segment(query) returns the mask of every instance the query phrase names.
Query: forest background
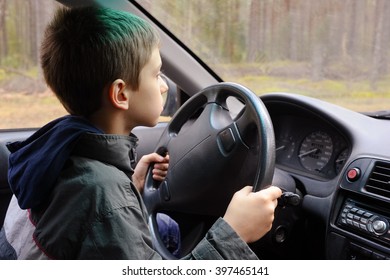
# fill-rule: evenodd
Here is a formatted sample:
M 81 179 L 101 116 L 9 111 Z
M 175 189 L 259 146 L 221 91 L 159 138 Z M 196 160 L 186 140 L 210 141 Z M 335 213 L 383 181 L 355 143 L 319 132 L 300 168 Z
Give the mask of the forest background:
M 259 94 L 271 91 L 287 91 L 317 97 L 359 111 L 390 109 L 390 88 L 389 65 L 390 37 L 390 0 L 214 0 L 139 0 L 143 5 L 219 74 L 224 80 L 240 82 Z M 39 47 L 46 24 L 59 4 L 52 0 L 0 0 L 0 128 L 35 127 L 42 125 L 48 120 L 65 113 L 57 101 L 46 87 L 39 66 Z

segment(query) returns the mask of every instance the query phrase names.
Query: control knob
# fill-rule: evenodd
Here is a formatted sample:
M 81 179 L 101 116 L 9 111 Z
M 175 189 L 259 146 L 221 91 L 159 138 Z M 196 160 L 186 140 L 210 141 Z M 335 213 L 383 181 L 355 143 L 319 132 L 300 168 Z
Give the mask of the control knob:
M 380 235 L 385 234 L 388 229 L 388 225 L 384 220 L 380 219 L 375 219 L 372 223 L 372 228 L 375 234 Z

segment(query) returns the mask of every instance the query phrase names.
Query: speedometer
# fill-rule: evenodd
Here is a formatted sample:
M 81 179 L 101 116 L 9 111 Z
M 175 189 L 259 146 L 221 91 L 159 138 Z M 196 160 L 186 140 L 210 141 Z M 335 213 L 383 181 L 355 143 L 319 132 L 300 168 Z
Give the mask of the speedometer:
M 322 131 L 316 131 L 306 136 L 302 143 L 300 147 L 298 156 L 301 164 L 307 170 L 320 172 L 330 160 L 333 152 L 333 145 L 331 137 L 326 133 Z

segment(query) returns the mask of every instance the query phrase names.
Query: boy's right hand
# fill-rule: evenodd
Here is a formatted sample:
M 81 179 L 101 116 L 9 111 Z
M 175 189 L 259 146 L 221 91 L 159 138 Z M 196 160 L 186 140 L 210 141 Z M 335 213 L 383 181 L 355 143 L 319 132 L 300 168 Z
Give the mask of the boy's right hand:
M 245 242 L 250 243 L 256 241 L 262 237 L 271 229 L 274 218 L 274 211 L 278 203 L 277 199 L 281 196 L 282 192 L 280 188 L 272 186 L 257 192 L 252 192 L 253 187 L 247 186 L 235 193 L 231 201 L 223 218 L 236 232 Z

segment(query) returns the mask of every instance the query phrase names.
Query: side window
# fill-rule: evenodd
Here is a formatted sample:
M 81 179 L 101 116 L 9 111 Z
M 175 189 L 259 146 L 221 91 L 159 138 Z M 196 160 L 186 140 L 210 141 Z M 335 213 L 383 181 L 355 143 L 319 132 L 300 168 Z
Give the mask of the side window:
M 60 4 L 51 0 L 36 0 L 32 1 L 18 0 L 9 1 L 5 0 L 0 0 L 0 129 L 21 128 L 29 128 L 42 126 L 53 118 L 58 117 L 66 113 L 59 102 L 50 91 L 45 84 L 40 68 L 39 59 L 39 48 L 46 24 L 52 16 L 55 10 Z
M 46 25 L 50 20 L 57 8 L 62 5 L 52 0 L 0 0 L 0 129 L 38 128 L 50 121 L 67 113 L 55 96 L 46 85 L 40 68 L 39 55 L 40 45 Z M 168 121 L 176 109 L 175 104 L 176 85 L 169 81 L 170 90 L 166 95 L 166 104 L 160 121 Z
M 168 88 L 169 88 L 167 92 L 163 94 L 164 105 L 164 109 L 162 113 L 161 114 L 160 120 L 163 121 L 167 121 L 173 116 L 177 109 L 178 103 L 177 96 L 178 98 L 178 88 L 176 84 L 166 76 L 164 74 L 162 77 L 168 86 Z

